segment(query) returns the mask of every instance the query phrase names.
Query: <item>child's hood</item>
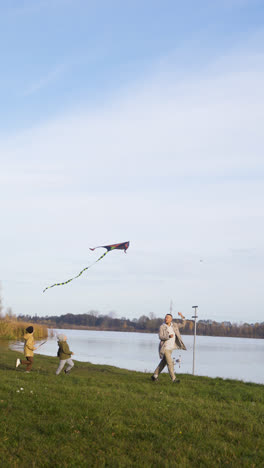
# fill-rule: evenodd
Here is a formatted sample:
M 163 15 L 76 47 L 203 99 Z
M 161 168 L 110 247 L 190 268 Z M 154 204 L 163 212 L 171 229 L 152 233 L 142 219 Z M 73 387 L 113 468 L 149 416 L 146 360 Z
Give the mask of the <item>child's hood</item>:
M 30 338 L 31 336 L 33 339 L 33 334 L 31 333 L 25 333 L 23 338 L 26 340 Z

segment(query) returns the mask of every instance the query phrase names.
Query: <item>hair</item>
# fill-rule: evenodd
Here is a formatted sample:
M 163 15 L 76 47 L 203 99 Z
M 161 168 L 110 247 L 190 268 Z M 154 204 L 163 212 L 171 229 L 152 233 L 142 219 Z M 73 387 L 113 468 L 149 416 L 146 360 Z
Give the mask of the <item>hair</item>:
M 31 333 L 33 333 L 34 329 L 33 326 L 30 326 L 26 328 L 26 332 Z
M 63 334 L 59 334 L 57 337 L 59 341 L 66 341 L 66 336 Z
M 172 314 L 171 313 L 167 313 L 166 316 L 169 315 L 172 317 Z

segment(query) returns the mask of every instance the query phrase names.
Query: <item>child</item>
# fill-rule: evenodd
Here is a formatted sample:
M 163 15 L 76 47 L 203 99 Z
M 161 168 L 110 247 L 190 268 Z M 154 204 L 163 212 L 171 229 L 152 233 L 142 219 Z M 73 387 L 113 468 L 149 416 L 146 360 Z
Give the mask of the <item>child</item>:
M 24 338 L 25 342 L 24 347 L 24 355 L 26 358 L 26 360 L 23 360 L 17 359 L 16 364 L 17 368 L 20 364 L 28 366 L 26 368 L 26 373 L 28 373 L 31 371 L 33 363 L 34 350 L 36 349 L 33 335 L 33 330 L 34 332 L 33 326 L 30 326 L 26 328 L 26 332 L 23 338 Z
M 64 335 L 58 335 L 58 345 L 59 347 L 57 355 L 59 357 L 60 361 L 58 368 L 55 375 L 59 375 L 65 364 L 67 363 L 67 368 L 64 370 L 65 374 L 68 374 L 74 365 L 73 361 L 72 361 L 71 357 L 74 353 L 70 351 L 69 347 L 66 341 L 67 337 Z

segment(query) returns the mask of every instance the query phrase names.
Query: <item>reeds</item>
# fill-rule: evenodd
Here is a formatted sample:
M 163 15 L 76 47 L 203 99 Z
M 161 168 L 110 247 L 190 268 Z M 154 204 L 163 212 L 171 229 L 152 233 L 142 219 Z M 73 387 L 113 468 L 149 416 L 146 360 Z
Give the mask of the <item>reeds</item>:
M 18 340 L 22 339 L 25 333 L 26 328 L 31 325 L 34 327 L 34 337 L 36 340 L 46 338 L 48 337 L 48 329 L 46 326 L 27 322 L 18 321 L 6 318 L 0 318 L 0 338 L 13 340 L 17 339 Z

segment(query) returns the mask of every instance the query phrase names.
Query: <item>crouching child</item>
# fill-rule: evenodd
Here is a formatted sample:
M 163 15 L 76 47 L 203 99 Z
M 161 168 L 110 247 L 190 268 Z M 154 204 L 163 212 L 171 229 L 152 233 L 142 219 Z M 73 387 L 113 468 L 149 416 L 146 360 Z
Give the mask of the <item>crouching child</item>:
M 59 375 L 66 363 L 68 365 L 64 371 L 65 374 L 68 374 L 74 365 L 74 363 L 71 358 L 71 357 L 74 353 L 70 351 L 67 341 L 66 342 L 67 338 L 65 335 L 58 335 L 58 346 L 59 346 L 57 354 L 60 360 L 60 362 L 55 375 Z

